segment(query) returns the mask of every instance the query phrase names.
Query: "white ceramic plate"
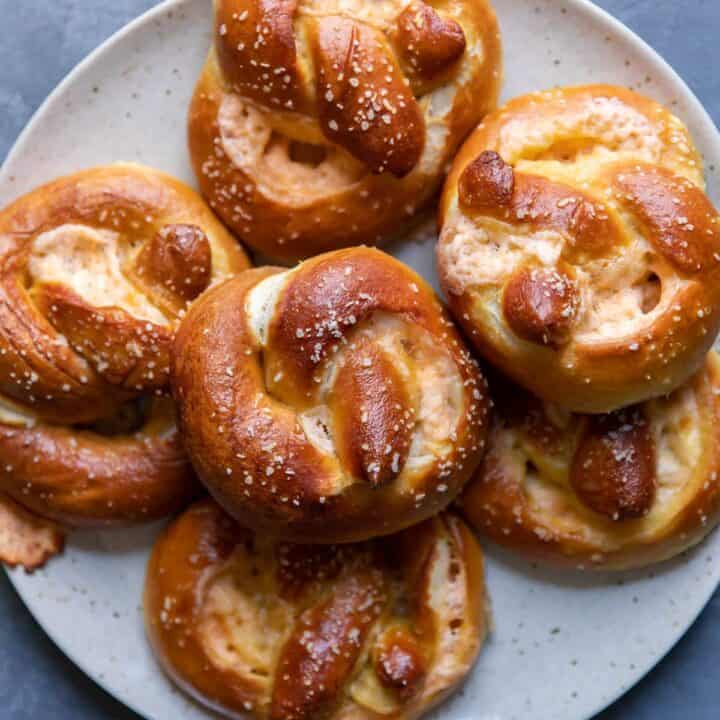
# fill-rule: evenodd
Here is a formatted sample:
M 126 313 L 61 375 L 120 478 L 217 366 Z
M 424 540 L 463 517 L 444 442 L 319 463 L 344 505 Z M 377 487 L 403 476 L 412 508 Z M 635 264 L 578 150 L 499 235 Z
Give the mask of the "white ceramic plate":
M 494 611 L 494 631 L 467 685 L 435 716 L 452 720 L 581 720 L 595 714 L 635 683 L 672 647 L 698 615 L 720 580 L 719 535 L 715 534 L 700 549 L 649 572 L 615 575 L 557 574 L 538 569 L 488 547 L 488 580 Z M 192 89 L 210 41 L 210 0 L 177 0 L 165 3 L 131 24 L 80 65 L 45 103 L 16 144 L 0 175 L 1 204 L 47 179 L 84 167 L 123 159 L 149 163 L 192 183 L 185 143 L 185 116 Z M 74 534 L 64 555 L 31 577 L 16 571 L 9 575 L 34 616 L 66 654 L 103 687 L 147 718 L 185 720 L 207 717 L 206 713 L 170 686 L 154 663 L 144 640 L 140 602 L 146 557 L 157 527 L 130 532 Z M 690 91 L 667 65 L 627 29 L 584 0 L 495 0 L 503 31 L 506 56 L 505 98 L 554 85 L 604 81 L 633 86 L 671 106 L 689 125 L 706 158 L 710 188 L 717 203 L 718 182 L 711 170 L 720 157 L 720 143 L 714 126 Z M 428 234 L 392 250 L 430 278 L 434 278 L 432 239 Z

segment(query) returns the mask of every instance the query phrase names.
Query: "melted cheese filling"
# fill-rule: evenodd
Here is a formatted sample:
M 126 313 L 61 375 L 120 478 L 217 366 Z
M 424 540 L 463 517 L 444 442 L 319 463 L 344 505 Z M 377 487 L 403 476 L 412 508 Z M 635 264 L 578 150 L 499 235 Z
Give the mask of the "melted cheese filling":
M 115 233 L 79 225 L 67 224 L 38 235 L 32 242 L 28 268 L 32 281 L 36 284 L 60 284 L 71 289 L 91 306 L 99 308 L 121 308 L 136 318 L 164 325 L 167 321 L 163 314 L 153 305 L 126 278 L 122 271 L 123 250 Z

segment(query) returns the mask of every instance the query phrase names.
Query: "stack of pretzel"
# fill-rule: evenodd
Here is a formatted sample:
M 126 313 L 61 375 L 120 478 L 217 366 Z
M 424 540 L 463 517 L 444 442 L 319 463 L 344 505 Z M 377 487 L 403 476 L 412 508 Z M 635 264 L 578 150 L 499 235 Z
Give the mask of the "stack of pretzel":
M 183 511 L 159 537 L 149 561 L 144 600 L 149 639 L 166 673 L 203 704 L 229 716 L 277 720 L 417 718 L 455 689 L 472 669 L 488 627 L 482 554 L 472 529 L 520 554 L 574 567 L 620 569 L 666 560 L 699 542 L 720 520 L 720 366 L 711 348 L 720 326 L 720 222 L 704 191 L 701 159 L 685 126 L 662 106 L 612 85 L 565 88 L 521 97 L 496 110 L 503 71 L 497 21 L 488 0 L 214 0 L 215 37 L 188 115 L 190 153 L 202 195 L 155 170 L 130 164 L 97 168 L 56 180 L 15 201 L 0 214 L 0 550 L 3 561 L 32 570 L 60 551 L 68 529 L 140 523 Z M 439 207 L 438 271 L 448 310 L 421 276 L 372 245 L 403 238 L 430 212 L 444 181 Z M 257 267 L 252 268 L 238 240 L 253 249 Z

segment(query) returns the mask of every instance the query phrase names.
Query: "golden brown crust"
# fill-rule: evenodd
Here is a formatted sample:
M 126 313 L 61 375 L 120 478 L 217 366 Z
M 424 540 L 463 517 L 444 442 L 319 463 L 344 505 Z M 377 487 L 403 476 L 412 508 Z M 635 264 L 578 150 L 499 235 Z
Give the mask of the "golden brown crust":
M 478 530 L 502 545 L 531 557 L 555 564 L 603 569 L 628 569 L 666 560 L 699 543 L 720 521 L 720 434 L 720 363 L 715 353 L 709 355 L 704 368 L 666 398 L 651 400 L 638 407 L 606 416 L 575 416 L 543 403 L 506 381 L 492 384 L 497 407 L 486 456 L 482 467 L 461 498 L 463 513 Z
M 397 177 L 404 177 L 416 166 L 421 157 L 425 140 L 424 118 L 419 105 L 403 76 L 386 39 L 375 30 L 344 17 L 326 17 L 318 20 L 312 31 L 317 78 L 318 118 L 325 135 L 343 147 L 377 173 L 388 171 Z M 362 73 L 362 82 L 357 78 Z M 363 123 L 368 126 L 363 132 Z
M 428 4 L 421 0 L 392 0 L 383 4 L 340 3 L 335 0 L 215 0 L 215 41 L 195 91 L 189 114 L 189 142 L 191 157 L 203 194 L 232 230 L 263 254 L 286 262 L 362 242 L 379 242 L 397 236 L 434 195 L 455 149 L 474 124 L 496 105 L 501 81 L 501 54 L 498 25 L 488 0 Z
M 193 505 L 158 539 L 149 562 L 145 586 L 144 607 L 147 632 L 156 657 L 173 680 L 202 703 L 233 717 L 247 712 L 260 720 L 309 720 L 320 717 L 346 720 L 415 719 L 441 700 L 463 679 L 474 663 L 486 633 L 486 608 L 482 557 L 476 540 L 458 517 L 444 513 L 398 535 L 354 545 L 330 546 L 287 545 L 254 535 L 236 525 L 210 500 Z
M 508 281 L 503 292 L 502 309 L 506 321 L 517 337 L 536 343 L 553 346 L 558 346 L 566 343 L 577 312 L 579 301 L 576 285 L 567 274 L 558 269 L 548 270 L 536 267 L 526 267 L 515 272 Z
M 249 271 L 203 295 L 192 307 L 177 333 L 172 376 L 173 393 L 179 405 L 183 435 L 197 473 L 220 504 L 244 526 L 304 542 L 356 541 L 402 529 L 444 508 L 462 487 L 482 457 L 488 412 L 485 381 L 430 288 L 414 272 L 382 252 L 366 248 L 353 248 L 316 257 L 287 272 L 266 268 Z
M 400 57 L 404 63 L 406 72 L 414 82 L 432 79 L 436 74 L 446 72 L 461 58 L 468 46 L 462 26 L 452 18 L 443 16 L 433 7 L 420 0 L 415 0 L 407 5 L 397 18 L 397 26 L 392 36 Z
M 249 267 L 244 253 L 195 192 L 167 175 L 136 165 L 120 164 L 83 171 L 51 182 L 22 197 L 0 212 L 0 456 L 0 489 L 39 515 L 72 525 L 126 524 L 163 516 L 191 499 L 197 485 L 179 440 L 171 401 L 160 397 L 167 392 L 171 345 L 175 328 L 188 303 L 209 284 Z
M 646 516 L 651 509 L 656 498 L 657 482 L 657 464 L 655 443 L 646 417 L 640 405 L 603 415 L 589 416 L 575 450 L 569 472 L 570 485 L 585 506 L 614 520 L 623 520 Z
M 410 405 L 410 399 L 402 378 L 396 370 L 391 360 L 368 340 L 364 339 L 356 343 L 356 352 L 348 358 L 336 375 L 329 399 L 329 405 L 332 409 L 339 442 L 337 450 L 341 463 L 347 467 L 351 475 L 365 479 L 373 488 L 392 482 L 398 474 L 393 471 L 393 464 L 405 466 L 412 439 L 412 425 L 406 422 L 404 409 Z M 388 444 L 394 449 L 392 455 L 385 452 Z
M 149 242 L 145 243 L 134 260 L 134 273 L 138 282 L 153 294 L 161 297 L 175 315 L 184 309 L 186 303 L 196 298 L 210 284 L 212 277 L 212 249 L 209 241 L 203 230 L 195 225 L 169 224 L 162 228 Z
M 175 411 L 169 398 L 153 400 L 141 427 L 133 433 L 109 436 L 90 430 L 41 423 L 33 427 L 16 427 L 0 424 L 0 456 L 4 459 L 0 469 L 0 487 L 18 502 L 39 515 L 75 527 L 99 527 L 140 523 L 163 517 L 179 510 L 198 494 L 199 488 L 182 446 L 175 422 Z
M 704 191 L 701 162 L 686 128 L 663 107 L 626 89 L 600 85 L 547 91 L 518 98 L 486 118 L 466 142 L 454 162 L 441 202 L 438 259 L 441 282 L 452 312 L 481 353 L 501 370 L 541 397 L 579 412 L 606 412 L 670 392 L 698 369 L 720 326 L 720 221 Z M 536 283 L 526 283 L 532 273 L 538 278 Z

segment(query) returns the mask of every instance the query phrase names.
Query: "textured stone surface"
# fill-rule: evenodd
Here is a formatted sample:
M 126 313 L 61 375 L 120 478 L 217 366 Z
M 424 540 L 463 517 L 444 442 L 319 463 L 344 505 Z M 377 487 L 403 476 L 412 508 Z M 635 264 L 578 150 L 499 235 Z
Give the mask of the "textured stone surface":
M 50 91 L 80 59 L 126 22 L 156 3 L 152 0 L 124 0 L 118 4 L 95 0 L 0 0 L 0 15 L 3 19 L 3 36 L 0 45 L 0 158 L 4 157 L 19 132 Z M 0 672 L 0 717 L 4 720 L 134 720 L 138 718 L 106 695 L 63 657 L 34 622 L 2 573 L 0 582 Z M 717 720 L 720 692 L 711 661 L 720 649 L 720 593 L 689 632 L 650 676 L 597 720 L 671 720 L 684 716 L 693 720 Z M 698 95 L 716 122 L 720 119 L 720 76 L 715 69 L 715 40 L 720 33 L 720 4 L 715 0 L 597 0 L 599 4 L 617 16 L 656 48 L 678 71 Z M 561 0 L 537 0 L 540 5 Z

